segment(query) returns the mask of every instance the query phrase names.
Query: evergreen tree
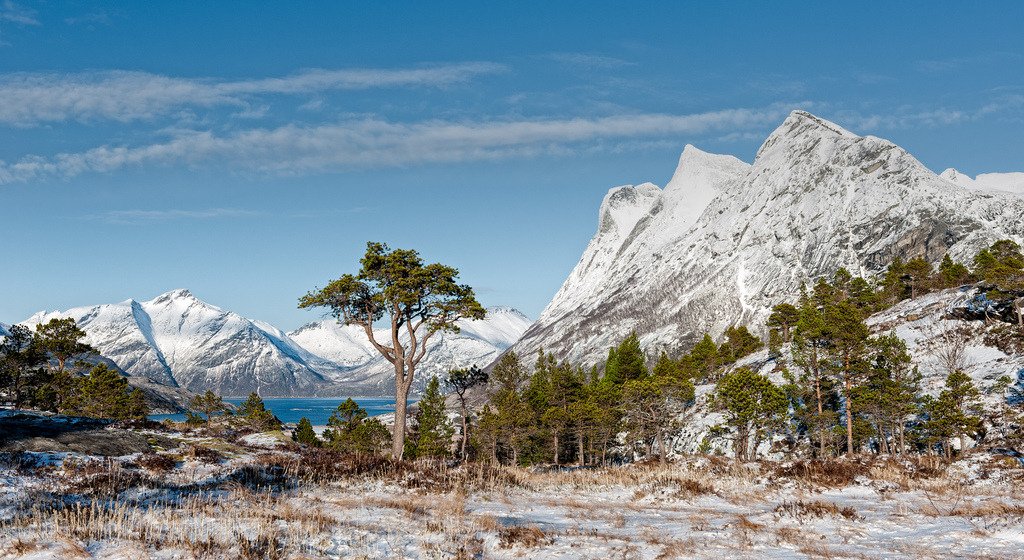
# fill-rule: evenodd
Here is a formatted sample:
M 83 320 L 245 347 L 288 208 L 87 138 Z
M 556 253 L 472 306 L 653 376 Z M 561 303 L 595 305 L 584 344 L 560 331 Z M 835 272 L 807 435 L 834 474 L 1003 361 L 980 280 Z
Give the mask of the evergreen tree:
M 86 337 L 86 333 L 78 327 L 73 318 L 53 318 L 47 323 L 37 325 L 36 329 L 37 345 L 44 351 L 52 355 L 58 362 L 57 371 L 65 371 L 67 362 L 70 359 L 95 353 L 93 348 L 81 341 Z
M 267 409 L 262 399 L 257 393 L 253 392 L 248 397 L 238 408 L 237 413 L 237 417 L 241 419 L 251 428 L 258 431 L 267 431 L 280 429 L 281 425 L 281 421 Z
M 908 297 L 909 291 L 904 279 L 907 273 L 905 262 L 898 256 L 893 259 L 881 281 L 882 293 L 882 298 L 884 307 L 889 307 Z
M 489 377 L 487 373 L 474 366 L 468 369 L 458 369 L 450 370 L 446 378 L 445 383 L 457 396 L 460 406 L 461 430 L 459 457 L 464 460 L 467 458 L 467 443 L 469 439 L 469 429 L 470 421 L 466 398 L 467 392 L 473 387 L 487 384 Z
M 990 299 L 1000 299 L 1006 296 L 1008 292 L 1024 289 L 1024 257 L 1018 244 L 1010 240 L 999 240 L 988 248 L 981 251 L 974 257 L 974 274 L 995 287 L 989 293 Z
M 315 432 L 309 419 L 303 416 L 298 423 L 296 428 L 292 435 L 292 439 L 296 442 L 300 444 L 312 446 L 319 446 L 321 443 Z
M 138 400 L 142 395 L 138 391 L 130 388 L 127 381 L 120 373 L 103 363 L 99 363 L 91 369 L 88 376 L 78 382 L 79 387 L 74 398 L 66 400 L 62 412 L 78 415 L 122 420 L 144 418 L 147 412 L 144 405 L 140 408 Z M 136 392 L 139 396 L 135 397 Z
M 723 363 L 732 363 L 746 356 L 755 352 L 764 345 L 762 341 L 749 332 L 746 326 L 730 326 L 725 330 L 724 335 L 726 340 L 719 349 L 719 355 Z
M 789 303 L 782 303 L 773 307 L 767 323 L 768 328 L 781 334 L 782 343 L 787 343 L 791 341 L 791 333 L 800 317 L 800 312 L 795 306 Z
M 368 242 L 359 273 L 345 275 L 331 282 L 321 290 L 309 293 L 300 299 L 298 307 L 327 307 L 342 323 L 362 327 L 372 346 L 393 366 L 395 377 L 395 420 L 392 438 L 392 456 L 401 460 L 405 447 L 406 410 L 408 394 L 414 380 L 416 369 L 426 355 L 430 340 L 439 332 L 459 332 L 458 319 L 482 319 L 487 313 L 477 300 L 471 286 L 458 283 L 458 269 L 438 263 L 425 264 L 416 250 L 393 249 L 382 243 Z M 374 333 L 374 324 L 386 316 L 390 318 L 390 338 L 378 342 Z
M 846 301 L 841 301 L 825 307 L 824 320 L 831 328 L 826 351 L 831 360 L 830 364 L 833 374 L 839 381 L 843 392 L 847 442 L 847 454 L 851 456 L 854 452 L 854 426 L 853 391 L 863 380 L 867 373 L 867 343 L 869 331 L 855 306 Z
M 381 453 L 386 447 L 390 435 L 386 427 L 377 418 L 369 418 L 367 412 L 350 398 L 340 404 L 328 419 L 327 428 L 323 431 L 323 436 L 328 446 L 346 453 Z
M 918 297 L 928 292 L 930 288 L 932 280 L 932 267 L 930 263 L 922 257 L 916 257 L 906 263 L 905 271 L 910 292 L 911 299 Z
M 959 438 L 961 454 L 966 451 L 966 436 L 976 434 L 981 427 L 979 395 L 980 393 L 968 375 L 961 371 L 954 371 L 947 376 L 945 387 L 936 398 L 927 399 L 924 406 L 927 416 L 925 431 L 930 434 L 933 440 L 941 444 L 946 456 L 950 458 L 952 454 L 949 440 L 954 437 Z
M 519 388 L 527 379 L 527 374 L 515 352 L 507 352 L 499 361 L 493 371 L 492 378 L 496 383 L 496 390 L 491 399 L 493 408 L 487 418 L 481 417 L 481 428 L 489 430 L 488 435 L 482 438 L 489 447 L 493 461 L 499 461 L 499 452 L 508 457 L 512 464 L 518 464 L 522 453 L 528 446 L 533 429 L 533 413 L 522 397 Z
M 832 391 L 832 384 L 825 373 L 826 359 L 825 353 L 832 335 L 831 325 L 826 322 L 823 312 L 815 303 L 815 299 L 804 292 L 801 297 L 799 309 L 799 317 L 795 326 L 792 347 L 794 362 L 803 372 L 799 379 L 801 389 L 798 398 L 802 404 L 810 401 L 810 405 L 801 408 L 805 422 L 810 430 L 815 434 L 821 456 L 825 456 L 829 430 L 835 421 L 835 414 L 830 406 Z
M 709 379 L 720 364 L 720 360 L 718 347 L 709 334 L 705 333 L 701 340 L 696 344 L 689 354 L 689 360 L 698 373 L 700 379 L 705 380 Z
M 866 383 L 853 391 L 853 401 L 856 407 L 873 426 L 878 443 L 880 453 L 906 452 L 905 427 L 907 418 L 917 410 L 917 396 L 921 376 L 912 364 L 905 342 L 893 333 L 870 339 L 871 363 Z
M 9 334 L 0 341 L 0 381 L 5 389 L 8 402 L 17 410 L 33 401 L 34 394 L 45 380 L 40 367 L 46 362 L 46 355 L 39 346 L 28 328 L 20 325 L 13 325 L 9 330 Z
M 190 400 L 189 405 L 192 409 L 203 413 L 206 417 L 206 423 L 210 424 L 212 420 L 212 416 L 216 414 L 221 414 L 228 410 L 222 398 L 208 389 L 204 394 L 196 395 Z
M 954 262 L 948 254 L 945 254 L 938 268 L 937 281 L 939 286 L 943 288 L 949 288 L 959 286 L 967 282 L 970 276 L 970 272 L 966 266 L 960 263 Z
M 636 332 L 631 332 L 616 348 L 609 350 L 609 358 L 606 365 L 605 376 L 611 384 L 620 385 L 626 381 L 633 379 L 639 379 L 647 374 L 644 355 L 640 347 L 639 340 Z
M 449 456 L 454 432 L 447 416 L 444 396 L 440 390 L 440 385 L 437 377 L 433 377 L 429 382 L 423 395 L 418 404 L 418 409 L 416 415 L 417 426 L 414 440 L 414 457 L 445 458 Z
M 755 373 L 749 369 L 740 367 L 724 375 L 717 384 L 715 395 L 715 404 L 726 416 L 725 424 L 734 430 L 734 446 L 736 459 L 742 461 L 751 458 L 756 458 L 756 450 L 760 442 L 768 438 L 784 424 L 787 407 L 786 395 L 766 377 Z

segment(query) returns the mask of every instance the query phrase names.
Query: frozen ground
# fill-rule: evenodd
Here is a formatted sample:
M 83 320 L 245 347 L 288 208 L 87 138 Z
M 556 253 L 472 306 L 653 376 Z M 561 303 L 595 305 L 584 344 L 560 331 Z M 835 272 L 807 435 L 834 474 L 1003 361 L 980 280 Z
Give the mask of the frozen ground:
M 0 558 L 29 558 L 623 558 L 1015 558 L 1024 547 L 1024 470 L 1016 460 L 980 453 L 948 466 L 930 458 L 907 461 L 874 458 L 828 464 L 762 462 L 739 465 L 719 457 L 687 457 L 672 464 L 546 472 L 476 466 L 450 469 L 443 465 L 401 464 L 366 458 L 359 460 L 258 448 L 259 440 L 236 444 L 194 439 L 175 451 L 103 461 L 65 455 L 25 454 L 9 457 L 0 474 Z M 170 467 L 153 457 L 171 457 Z

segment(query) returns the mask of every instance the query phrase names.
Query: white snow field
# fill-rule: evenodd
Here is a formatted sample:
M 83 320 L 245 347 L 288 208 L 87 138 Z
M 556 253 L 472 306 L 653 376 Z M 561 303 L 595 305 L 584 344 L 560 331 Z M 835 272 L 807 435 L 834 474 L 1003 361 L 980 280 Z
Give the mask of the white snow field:
M 104 463 L 61 455 L 29 454 L 0 469 L 0 557 L 38 560 L 66 558 L 560 558 L 670 559 L 674 558 L 1016 558 L 1024 545 L 1024 470 L 1015 459 L 975 453 L 947 468 L 934 457 L 908 461 L 869 458 L 827 466 L 768 462 L 738 464 L 722 457 L 689 457 L 672 464 L 541 472 L 507 468 L 450 470 L 437 465 L 410 467 L 388 474 L 364 473 L 276 487 L 275 468 L 288 475 L 302 471 L 301 459 L 286 452 L 228 446 L 207 440 L 189 443 L 216 447 L 227 459 L 214 465 L 197 453 L 180 452 L 178 466 L 164 474 L 137 465 L 146 460 L 134 455 Z M 55 507 L 48 497 L 59 487 L 65 507 Z

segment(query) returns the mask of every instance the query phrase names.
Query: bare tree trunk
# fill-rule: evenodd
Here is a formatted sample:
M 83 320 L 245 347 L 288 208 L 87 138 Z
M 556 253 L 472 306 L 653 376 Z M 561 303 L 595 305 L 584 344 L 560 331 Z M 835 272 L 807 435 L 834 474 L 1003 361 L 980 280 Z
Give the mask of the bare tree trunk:
M 412 378 L 411 371 L 406 382 L 402 382 L 399 377 L 396 377 L 396 391 L 395 414 L 392 444 L 392 457 L 399 460 L 403 458 L 405 440 L 407 408 L 407 400 Z M 396 370 L 400 369 L 396 366 Z
M 466 458 L 466 448 L 468 437 L 468 414 L 464 402 L 461 407 L 462 431 L 462 435 L 460 451 L 460 458 L 464 461 Z
M 578 434 L 578 462 L 580 466 L 585 465 L 585 455 L 584 438 L 584 434 L 582 430 Z
M 553 437 L 553 447 L 554 445 L 553 457 L 555 465 L 558 466 L 559 464 L 559 439 L 558 435 L 556 431 Z
M 845 406 L 846 412 L 847 448 L 847 455 L 851 458 L 853 455 L 853 439 L 852 435 L 853 431 L 851 394 L 852 394 L 852 384 L 848 368 L 845 376 L 846 400 Z M 848 362 L 845 367 L 849 368 Z

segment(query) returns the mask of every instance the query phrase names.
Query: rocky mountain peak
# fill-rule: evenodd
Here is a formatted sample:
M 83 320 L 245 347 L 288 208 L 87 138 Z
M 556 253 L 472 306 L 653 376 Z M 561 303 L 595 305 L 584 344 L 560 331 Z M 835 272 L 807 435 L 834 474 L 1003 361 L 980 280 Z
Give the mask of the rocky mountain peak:
M 804 111 L 794 111 L 764 142 L 751 166 L 731 156 L 717 156 L 687 146 L 669 186 L 658 195 L 653 185 L 623 196 L 614 188 L 601 207 L 601 224 L 577 265 L 539 319 L 514 347 L 523 356 L 542 348 L 572 360 L 595 361 L 632 330 L 649 350 L 679 351 L 707 332 L 718 337 L 729 325 L 746 324 L 760 332 L 772 304 L 794 300 L 802 283 L 833 274 L 839 266 L 866 276 L 880 272 L 897 256 L 905 259 L 922 256 L 936 263 L 945 254 L 966 263 L 978 249 L 1000 238 L 1024 239 L 1024 200 L 1007 193 L 974 193 L 935 175 L 905 150 L 884 139 L 859 135 Z

